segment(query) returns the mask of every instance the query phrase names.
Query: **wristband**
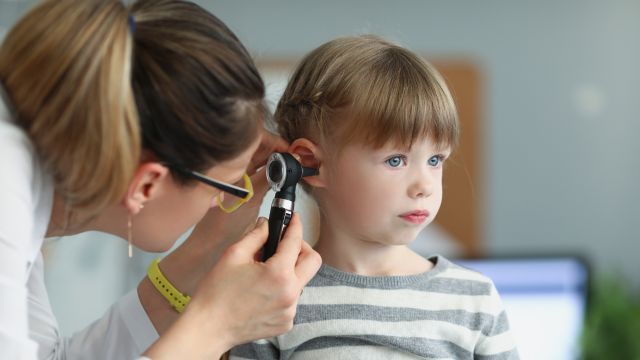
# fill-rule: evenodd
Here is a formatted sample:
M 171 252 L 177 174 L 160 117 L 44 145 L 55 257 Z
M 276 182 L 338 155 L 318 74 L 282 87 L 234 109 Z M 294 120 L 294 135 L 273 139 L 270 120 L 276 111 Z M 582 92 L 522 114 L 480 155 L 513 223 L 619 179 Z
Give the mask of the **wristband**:
M 191 297 L 182 293 L 173 286 L 161 271 L 158 265 L 159 261 L 159 258 L 152 261 L 147 272 L 147 276 L 155 287 L 178 313 L 182 313 L 184 309 L 191 299 Z

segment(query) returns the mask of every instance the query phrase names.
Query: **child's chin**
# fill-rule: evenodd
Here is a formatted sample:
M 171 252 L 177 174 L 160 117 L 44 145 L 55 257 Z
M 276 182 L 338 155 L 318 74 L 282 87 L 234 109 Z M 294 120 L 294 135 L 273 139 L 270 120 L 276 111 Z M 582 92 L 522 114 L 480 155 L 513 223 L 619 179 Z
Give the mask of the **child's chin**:
M 407 246 L 415 239 L 409 239 L 405 241 L 397 241 L 392 244 L 392 245 L 399 246 Z
M 397 236 L 393 238 L 388 240 L 387 244 L 389 245 L 398 246 L 406 246 L 413 242 L 416 238 L 416 236 Z
M 404 231 L 399 231 L 396 236 L 394 240 L 399 245 L 407 245 L 411 243 L 416 240 L 418 236 L 425 226 L 419 226 L 421 227 L 416 227 L 404 229 Z

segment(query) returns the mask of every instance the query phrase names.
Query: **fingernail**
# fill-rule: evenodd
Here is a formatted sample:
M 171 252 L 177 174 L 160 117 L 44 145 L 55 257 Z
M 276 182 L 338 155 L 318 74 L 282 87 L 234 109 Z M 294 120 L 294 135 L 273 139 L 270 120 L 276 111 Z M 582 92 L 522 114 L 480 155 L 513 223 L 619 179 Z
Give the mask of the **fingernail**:
M 257 220 L 256 224 L 259 226 L 260 225 L 264 223 L 267 219 L 263 217 L 259 217 Z

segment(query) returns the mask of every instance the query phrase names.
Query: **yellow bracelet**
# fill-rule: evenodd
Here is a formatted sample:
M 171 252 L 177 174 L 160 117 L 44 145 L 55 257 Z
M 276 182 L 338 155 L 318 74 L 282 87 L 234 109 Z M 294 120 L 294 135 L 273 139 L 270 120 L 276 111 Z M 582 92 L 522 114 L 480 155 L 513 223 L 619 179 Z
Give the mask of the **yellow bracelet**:
M 177 312 L 182 313 L 184 309 L 191 299 L 191 297 L 178 291 L 168 280 L 161 271 L 158 265 L 160 258 L 153 260 L 148 269 L 147 274 L 148 277 L 157 290 L 163 295 Z

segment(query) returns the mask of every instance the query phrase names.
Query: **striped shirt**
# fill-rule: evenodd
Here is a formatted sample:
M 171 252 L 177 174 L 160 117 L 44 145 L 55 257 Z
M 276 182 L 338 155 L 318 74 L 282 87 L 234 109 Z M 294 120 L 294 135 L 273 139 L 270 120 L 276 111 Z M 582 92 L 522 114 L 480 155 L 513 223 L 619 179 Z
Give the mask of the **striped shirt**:
M 436 265 L 429 271 L 411 276 L 364 276 L 343 272 L 325 265 L 305 288 L 299 302 L 293 329 L 287 333 L 277 337 L 245 344 L 231 350 L 230 359 L 423 359 L 519 359 L 503 306 L 492 281 L 483 275 L 456 265 L 441 256 L 436 256 L 429 259 Z

